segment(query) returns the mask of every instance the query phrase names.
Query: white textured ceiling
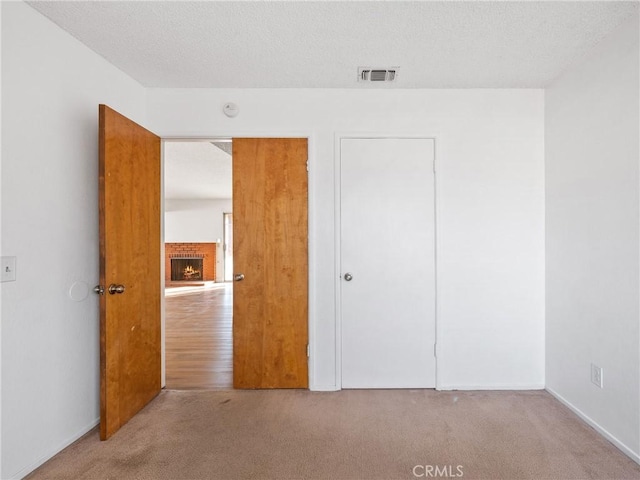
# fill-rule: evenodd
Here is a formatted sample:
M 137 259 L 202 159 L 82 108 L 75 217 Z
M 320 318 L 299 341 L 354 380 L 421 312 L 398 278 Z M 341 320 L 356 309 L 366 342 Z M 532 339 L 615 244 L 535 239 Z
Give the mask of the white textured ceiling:
M 588 51 L 639 8 L 637 1 L 617 2 L 568 1 L 470 2 L 406 2 L 304 1 L 212 2 L 112 1 L 52 2 L 28 2 L 35 8 L 146 87 L 275 88 L 364 88 L 356 81 L 358 66 L 400 66 L 397 83 L 389 85 L 374 84 L 384 88 L 539 88 L 547 85 L 572 63 L 584 58 Z
M 232 163 L 230 155 L 211 143 L 204 141 L 166 141 L 164 145 L 164 165 L 165 199 L 232 199 Z

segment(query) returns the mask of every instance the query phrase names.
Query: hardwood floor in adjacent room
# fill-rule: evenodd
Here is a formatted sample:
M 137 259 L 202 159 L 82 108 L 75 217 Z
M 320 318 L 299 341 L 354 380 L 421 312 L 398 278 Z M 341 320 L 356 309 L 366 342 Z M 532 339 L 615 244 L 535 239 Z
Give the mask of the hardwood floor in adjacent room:
M 232 283 L 221 283 L 203 287 L 182 287 L 167 290 L 165 301 L 166 365 L 166 389 L 231 389 L 233 384 L 232 373 Z

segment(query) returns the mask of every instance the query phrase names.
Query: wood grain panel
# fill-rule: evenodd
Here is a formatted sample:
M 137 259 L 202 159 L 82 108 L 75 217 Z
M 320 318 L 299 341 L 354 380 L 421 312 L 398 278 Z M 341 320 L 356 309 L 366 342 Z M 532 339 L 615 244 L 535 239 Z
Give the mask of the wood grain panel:
M 308 190 L 306 165 L 307 159 L 307 139 L 233 139 L 234 270 L 245 275 L 244 281 L 234 283 L 233 324 L 234 388 L 308 388 L 308 364 L 306 350 L 308 339 L 308 237 L 307 200 Z
M 107 288 L 111 284 L 125 285 L 125 293 L 112 295 L 106 292 L 100 299 L 101 439 L 106 440 L 160 392 L 160 237 L 160 138 L 105 105 L 99 106 L 100 261 L 100 283 Z

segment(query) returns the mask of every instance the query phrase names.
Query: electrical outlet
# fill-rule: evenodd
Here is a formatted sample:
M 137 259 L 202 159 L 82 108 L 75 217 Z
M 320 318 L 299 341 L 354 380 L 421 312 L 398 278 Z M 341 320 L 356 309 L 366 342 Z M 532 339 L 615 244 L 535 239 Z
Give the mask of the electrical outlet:
M 0 266 L 0 281 L 3 282 L 16 281 L 16 256 L 2 256 Z
M 591 364 L 591 382 L 600 388 L 603 388 L 603 369 L 599 367 L 594 364 Z

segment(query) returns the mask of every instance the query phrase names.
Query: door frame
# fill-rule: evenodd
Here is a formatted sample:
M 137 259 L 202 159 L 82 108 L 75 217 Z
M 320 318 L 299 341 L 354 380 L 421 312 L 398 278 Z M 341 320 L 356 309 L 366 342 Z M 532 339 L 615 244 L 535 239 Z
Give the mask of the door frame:
M 315 309 L 315 305 L 312 301 L 313 293 L 316 289 L 316 250 L 315 246 L 316 230 L 315 226 L 316 214 L 315 189 L 315 176 L 314 172 L 316 163 L 316 142 L 315 135 L 308 131 L 293 131 L 289 130 L 285 132 L 271 131 L 261 131 L 249 132 L 245 131 L 217 133 L 213 135 L 201 136 L 179 135 L 160 135 L 161 141 L 161 260 L 161 388 L 166 388 L 166 348 L 165 327 L 166 313 L 164 292 L 166 287 L 165 280 L 164 218 L 165 214 L 164 192 L 165 164 L 165 142 L 207 142 L 240 138 L 306 138 L 309 169 L 308 174 L 307 206 L 308 224 L 308 253 L 307 257 L 308 269 L 308 341 L 309 345 L 308 370 L 309 390 L 314 390 L 315 384 L 315 358 L 314 351 L 316 336 L 315 328 L 317 315 Z
M 439 261 L 442 250 L 441 245 L 439 222 L 441 215 L 440 187 L 439 180 L 441 176 L 441 153 L 442 135 L 432 130 L 430 134 L 415 132 L 408 133 L 370 132 L 336 132 L 334 136 L 334 192 L 335 270 L 335 330 L 336 338 L 335 349 L 336 353 L 335 366 L 336 390 L 342 390 L 342 336 L 341 257 L 341 139 L 426 139 L 434 141 L 434 201 L 435 205 L 434 222 L 435 249 L 434 253 L 435 267 L 435 337 L 436 341 L 435 354 L 435 390 L 442 390 L 442 384 L 440 378 L 442 345 L 440 317 L 441 280 L 439 276 Z

